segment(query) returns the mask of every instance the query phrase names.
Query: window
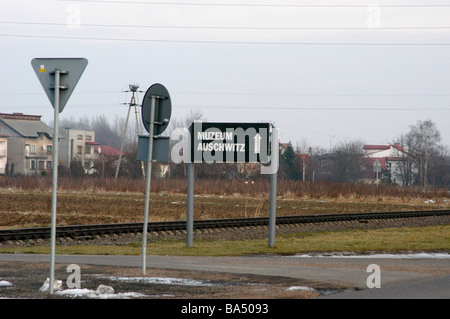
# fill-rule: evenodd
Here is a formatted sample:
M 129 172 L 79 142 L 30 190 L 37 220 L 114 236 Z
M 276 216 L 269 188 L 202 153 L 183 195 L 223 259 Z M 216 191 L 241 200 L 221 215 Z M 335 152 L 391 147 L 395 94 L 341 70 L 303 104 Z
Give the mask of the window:
M 30 153 L 35 154 L 36 152 L 36 144 L 31 144 L 30 147 Z
M 31 160 L 30 163 L 30 169 L 35 170 L 36 168 L 36 161 L 35 160 Z
M 52 145 L 47 145 L 47 152 L 48 154 L 52 154 Z
M 91 152 L 91 147 L 89 146 L 85 146 L 85 154 L 90 154 Z
M 52 167 L 52 161 L 47 161 L 47 169 L 51 169 Z
M 39 168 L 39 170 L 44 170 L 45 168 L 45 161 L 40 161 L 38 162 Z
M 86 135 L 85 139 L 87 140 L 85 141 L 91 141 L 91 136 L 90 135 Z
M 83 140 L 83 136 L 81 135 L 77 135 L 77 139 L 79 140 Z
M 77 152 L 78 154 L 82 154 L 82 146 L 77 146 Z

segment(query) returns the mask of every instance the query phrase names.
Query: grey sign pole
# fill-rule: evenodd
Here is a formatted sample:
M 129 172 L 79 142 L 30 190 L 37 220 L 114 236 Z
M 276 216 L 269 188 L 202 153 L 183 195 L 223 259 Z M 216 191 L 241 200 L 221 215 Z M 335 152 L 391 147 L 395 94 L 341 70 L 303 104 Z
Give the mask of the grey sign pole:
M 49 281 L 50 289 L 50 294 L 54 294 L 54 279 L 56 236 L 56 220 L 57 198 L 57 189 L 58 167 L 58 153 L 59 145 L 58 141 L 59 137 L 59 105 L 60 83 L 60 77 L 61 71 L 57 68 L 54 73 L 55 82 L 54 89 L 54 121 L 53 144 L 53 155 L 52 159 L 53 163 L 52 170 L 52 194 L 51 217 L 51 239 L 50 262 L 50 283 Z
M 52 193 L 51 216 L 51 233 L 49 291 L 50 295 L 54 293 L 54 279 L 55 257 L 56 235 L 57 192 L 58 165 L 59 135 L 59 114 L 64 108 L 73 91 L 88 63 L 87 59 L 83 58 L 34 58 L 31 62 L 32 67 L 40 82 L 46 94 L 54 108 L 54 120 L 52 170 Z M 61 75 L 65 75 L 62 82 Z
M 171 116 L 171 101 L 170 96 L 167 90 L 163 85 L 158 83 L 154 84 L 147 90 L 142 103 L 142 119 L 145 128 L 149 133 L 147 156 L 146 186 L 145 205 L 142 245 L 142 274 L 146 273 L 147 234 L 148 228 L 148 221 L 150 198 L 151 174 L 153 160 L 162 160 L 168 156 L 168 139 L 159 138 L 157 142 L 154 141 L 154 138 L 163 133 L 167 127 Z M 138 158 L 141 158 L 140 151 L 141 147 L 138 150 Z M 154 159 L 153 153 L 158 156 Z M 154 153 L 153 149 L 154 145 L 156 148 Z
M 276 222 L 276 206 L 277 184 L 277 173 L 273 173 L 275 174 L 270 174 L 270 190 L 269 211 L 269 238 L 268 243 L 269 247 L 273 247 L 275 244 Z
M 187 226 L 186 233 L 187 231 L 186 240 L 186 247 L 193 247 L 193 235 L 194 203 L 194 162 L 189 162 L 191 163 L 187 163 Z
M 275 244 L 276 222 L 276 214 L 277 180 L 277 175 L 279 159 L 279 148 L 278 133 L 278 129 L 274 128 L 272 134 L 271 149 L 272 163 L 273 167 L 272 170 L 272 174 L 270 174 L 270 188 L 269 211 L 269 225 L 268 246 L 272 248 Z
M 149 127 L 149 141 L 147 161 L 146 182 L 145 208 L 144 217 L 143 233 L 142 244 L 142 274 L 146 274 L 146 262 L 147 240 L 148 221 L 149 209 L 150 194 L 151 178 L 152 160 L 153 144 L 153 136 L 154 118 L 156 103 L 156 96 L 151 96 L 151 113 Z

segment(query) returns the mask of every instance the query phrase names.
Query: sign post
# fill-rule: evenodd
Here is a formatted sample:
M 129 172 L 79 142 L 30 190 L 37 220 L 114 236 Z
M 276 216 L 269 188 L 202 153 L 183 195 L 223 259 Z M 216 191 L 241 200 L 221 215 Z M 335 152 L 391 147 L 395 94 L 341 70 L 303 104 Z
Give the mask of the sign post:
M 55 264 L 56 230 L 57 196 L 58 159 L 59 143 L 59 114 L 64 109 L 65 105 L 69 98 L 88 63 L 86 59 L 82 58 L 37 58 L 32 60 L 31 64 L 48 97 L 54 108 L 54 120 L 52 170 L 52 193 L 51 216 L 51 236 L 50 259 L 50 272 L 49 281 L 50 287 L 49 291 L 52 295 L 54 291 L 54 270 Z M 64 75 L 65 83 L 61 83 L 61 76 Z
M 149 135 L 150 133 L 149 139 L 147 160 L 146 183 L 145 209 L 144 216 L 143 236 L 142 241 L 142 274 L 146 274 L 146 260 L 147 238 L 148 222 L 149 202 L 151 181 L 152 163 L 153 139 L 153 134 L 154 120 L 153 122 L 155 111 L 156 97 L 152 95 L 151 100 L 151 113 L 149 127 Z
M 200 163 L 204 162 L 209 163 L 258 163 L 267 164 L 270 162 L 270 167 L 261 166 L 261 173 L 270 175 L 269 239 L 269 247 L 275 246 L 276 206 L 278 161 L 279 154 L 278 129 L 273 127 L 271 123 L 225 123 L 195 122 L 189 127 L 190 139 L 190 159 L 187 164 L 187 231 L 186 246 L 190 248 L 193 244 L 193 213 L 194 191 L 194 163 Z
M 142 118 L 144 126 L 149 133 L 148 140 L 148 145 L 146 161 L 147 161 L 146 182 L 145 205 L 143 230 L 142 245 L 142 274 L 146 274 L 146 260 L 147 242 L 148 220 L 150 201 L 151 175 L 152 163 L 155 157 L 153 151 L 154 143 L 154 139 L 166 129 L 170 120 L 171 112 L 171 101 L 170 96 L 166 88 L 160 84 L 157 83 L 152 85 L 146 92 L 142 105 Z M 158 140 L 158 145 L 164 143 L 163 149 L 167 149 L 165 153 L 168 153 L 168 143 L 166 144 L 164 139 Z M 144 160 L 139 153 L 143 151 L 138 149 L 138 159 Z M 139 149 L 143 149 L 142 145 Z M 161 157 L 159 154 L 156 157 Z

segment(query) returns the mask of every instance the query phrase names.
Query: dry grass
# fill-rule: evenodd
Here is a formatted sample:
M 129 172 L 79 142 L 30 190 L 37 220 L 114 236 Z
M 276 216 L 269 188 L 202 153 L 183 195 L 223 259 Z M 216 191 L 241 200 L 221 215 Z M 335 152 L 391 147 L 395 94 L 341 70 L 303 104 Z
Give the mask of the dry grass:
M 424 193 L 421 188 L 413 187 L 403 187 L 396 185 L 383 185 L 378 186 L 360 183 L 307 182 L 284 180 L 278 180 L 278 195 L 287 197 L 332 198 L 350 197 L 355 198 L 374 198 L 393 197 L 402 199 L 415 198 L 449 198 L 448 190 L 432 188 Z M 59 177 L 58 182 L 58 189 L 68 191 L 95 192 L 132 192 L 143 193 L 145 189 L 145 179 L 119 178 L 97 178 L 93 177 L 75 178 Z M 266 195 L 269 191 L 269 177 L 262 176 L 252 182 L 239 179 L 195 179 L 195 194 L 226 195 L 240 194 L 245 195 Z M 44 176 L 29 177 L 25 176 L 11 178 L 0 175 L 0 188 L 11 188 L 27 190 L 50 190 L 52 186 L 52 177 Z M 152 178 L 152 192 L 158 193 L 162 192 L 179 193 L 185 194 L 187 189 L 186 179 L 170 179 Z
M 267 254 L 291 255 L 300 253 L 321 252 L 334 252 L 347 251 L 364 253 L 373 252 L 436 251 L 448 251 L 450 247 L 450 225 L 414 228 L 398 228 L 371 230 L 360 230 L 356 229 L 336 232 L 324 232 L 320 231 L 281 235 L 277 236 L 275 247 L 267 247 L 267 239 L 235 240 L 196 240 L 194 246 L 187 248 L 184 240 L 167 240 L 148 243 L 148 250 L 153 255 L 204 256 L 241 256 L 254 254 L 258 255 Z M 139 255 L 141 251 L 141 242 L 120 246 L 101 246 L 91 245 L 69 246 L 57 246 L 57 254 L 120 255 Z M 35 247 L 13 247 L 0 249 L 1 253 L 39 253 L 49 254 L 49 246 L 37 246 Z
M 450 201 L 446 191 L 436 190 L 424 193 L 415 189 L 384 185 L 379 187 L 360 184 L 340 184 L 323 182 L 313 183 L 305 183 L 280 180 L 278 186 L 277 216 L 334 213 L 419 210 L 424 209 L 448 209 Z M 132 222 L 142 222 L 144 209 L 145 179 L 123 179 L 81 178 L 80 179 L 58 178 L 58 189 L 57 224 L 64 225 L 113 223 Z M 213 180 L 197 179 L 195 184 L 194 219 L 204 219 L 267 216 L 269 205 L 269 178 L 261 178 L 252 183 L 241 180 Z M 51 205 L 51 177 L 27 177 L 7 178 L 1 177 L 0 182 L 0 228 L 46 226 L 50 225 Z M 186 180 L 174 179 L 154 179 L 152 181 L 151 192 L 150 221 L 184 220 L 186 216 Z

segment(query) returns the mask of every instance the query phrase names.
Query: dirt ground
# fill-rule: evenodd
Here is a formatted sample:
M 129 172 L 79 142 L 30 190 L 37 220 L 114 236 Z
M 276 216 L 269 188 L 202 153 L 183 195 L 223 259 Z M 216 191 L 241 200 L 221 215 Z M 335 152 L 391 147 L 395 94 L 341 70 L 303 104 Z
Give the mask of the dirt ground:
M 142 222 L 144 210 L 144 194 L 133 193 L 95 192 L 62 192 L 58 194 L 57 225 L 68 225 Z M 360 199 L 355 198 L 327 199 L 310 199 L 302 197 L 282 197 L 277 198 L 277 216 L 344 213 L 357 212 L 372 212 L 443 209 L 448 209 L 449 202 L 446 198 L 435 201 L 426 201 L 422 198 L 411 198 L 406 201 L 398 198 Z M 40 227 L 50 226 L 52 193 L 40 191 L 25 191 L 13 189 L 0 189 L 0 229 L 28 227 Z M 248 196 L 236 195 L 230 196 L 196 195 L 194 202 L 194 216 L 196 220 L 203 219 L 250 217 L 268 216 L 269 200 L 268 196 Z M 186 220 L 186 195 L 178 194 L 157 193 L 150 196 L 151 204 L 149 218 L 149 222 L 158 221 Z
M 112 287 L 115 295 L 110 297 L 119 299 L 124 298 L 124 294 L 134 292 L 142 295 L 130 298 L 151 299 L 233 299 L 237 298 L 254 299 L 305 299 L 317 297 L 323 294 L 338 290 L 343 287 L 329 287 L 322 284 L 308 282 L 298 279 L 280 277 L 247 275 L 238 275 L 208 272 L 165 270 L 148 268 L 146 274 L 142 275 L 141 270 L 137 268 L 80 265 L 81 288 L 96 291 L 100 284 Z M 11 286 L 0 286 L 0 299 L 68 299 L 88 298 L 85 296 L 63 296 L 56 293 L 52 296 L 47 292 L 39 291 L 49 276 L 49 263 L 21 262 L 0 262 L 0 282 L 6 281 L 12 284 Z M 150 279 L 155 277 L 162 278 L 172 278 L 197 280 L 201 284 L 174 284 L 146 282 L 145 278 Z M 63 282 L 63 290 L 68 289 L 67 282 L 72 272 L 67 272 L 67 265 L 55 264 L 55 278 Z M 138 278 L 138 280 L 117 280 L 116 277 Z M 305 291 L 303 287 L 309 287 L 309 291 Z

